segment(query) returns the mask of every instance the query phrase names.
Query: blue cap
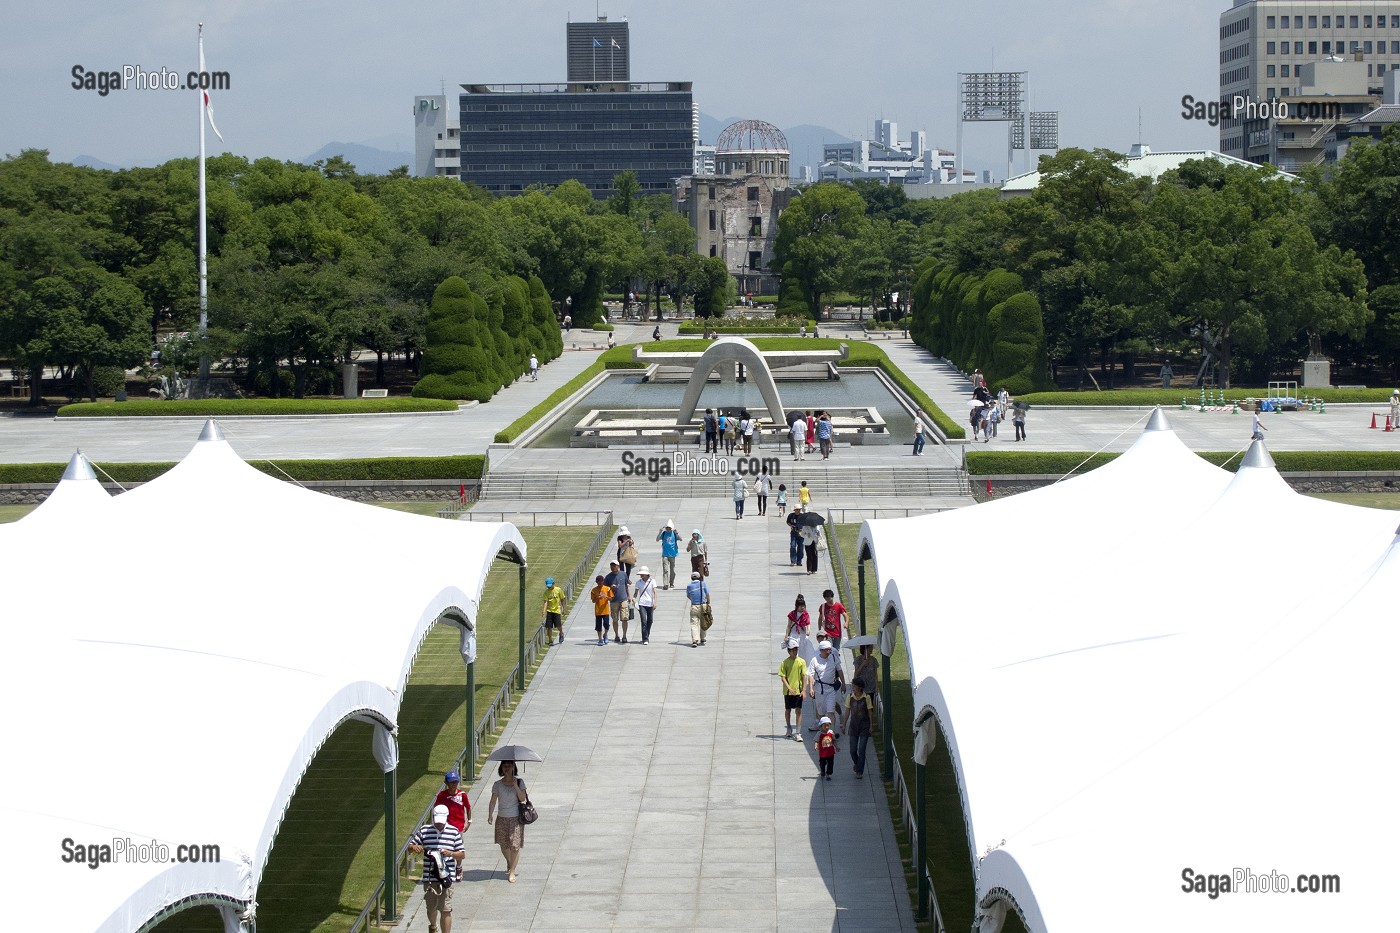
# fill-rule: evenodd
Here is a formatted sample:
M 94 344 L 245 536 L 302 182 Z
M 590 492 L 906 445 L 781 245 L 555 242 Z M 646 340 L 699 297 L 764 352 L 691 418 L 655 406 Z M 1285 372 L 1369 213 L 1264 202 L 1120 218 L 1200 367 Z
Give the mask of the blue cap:
M 460 781 L 460 775 L 456 770 L 447 772 L 444 779 L 445 783 L 457 782 Z
M 554 586 L 555 581 L 553 577 L 548 577 L 545 581 L 545 586 L 550 587 Z

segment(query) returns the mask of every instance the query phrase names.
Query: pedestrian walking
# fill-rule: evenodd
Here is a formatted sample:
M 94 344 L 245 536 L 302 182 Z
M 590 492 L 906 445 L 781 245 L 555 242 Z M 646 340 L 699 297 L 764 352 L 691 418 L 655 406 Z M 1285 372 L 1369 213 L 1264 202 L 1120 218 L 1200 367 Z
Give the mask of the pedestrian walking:
M 801 533 L 802 529 L 801 518 L 804 508 L 799 503 L 785 520 L 790 532 L 790 549 L 789 560 L 790 566 L 802 566 L 804 541 Z
M 769 476 L 766 467 L 762 467 L 759 477 L 755 480 L 754 489 L 756 496 L 759 516 L 766 516 L 767 505 L 772 486 L 772 480 Z
M 672 520 L 668 520 L 658 533 L 656 540 L 662 543 L 662 564 L 661 581 L 663 590 L 673 588 L 675 581 L 675 563 L 679 553 L 679 537 Z
M 708 563 L 708 553 L 707 546 L 703 539 L 700 530 L 694 529 L 686 547 L 690 560 L 692 573 L 698 573 L 707 577 L 709 572 Z
M 799 504 L 805 509 L 810 506 L 812 498 L 811 491 L 805 480 L 802 480 L 798 489 Z
M 1267 429 L 1260 417 L 1260 413 L 1256 407 L 1252 420 L 1252 429 L 1251 440 L 1260 441 L 1264 440 L 1264 433 Z
M 819 721 L 820 733 L 817 740 L 819 772 L 819 779 L 831 780 L 834 767 L 835 758 L 839 749 L 836 735 L 832 730 L 832 719 L 828 716 L 822 716 Z
M 819 571 L 818 552 L 822 545 L 820 526 L 802 525 L 801 533 L 806 559 L 806 568 L 809 575 L 815 574 Z
M 925 443 L 925 438 L 923 420 L 923 413 L 916 410 L 914 420 L 913 456 L 922 456 Z
M 627 624 L 629 620 L 629 604 L 630 586 L 626 572 L 617 561 L 611 561 L 609 574 L 605 576 L 604 583 L 611 591 L 609 607 L 614 644 L 626 643 Z
M 656 603 L 656 586 L 651 577 L 649 567 L 643 566 L 638 569 L 638 580 L 635 585 L 635 600 L 641 626 L 641 644 L 645 645 L 649 644 L 649 636 L 654 620 L 654 614 Z
M 528 794 L 524 782 L 517 777 L 517 762 L 504 760 L 498 767 L 499 780 L 493 785 L 491 801 L 488 810 L 488 824 L 495 822 L 494 838 L 506 860 L 508 882 L 515 883 L 517 879 L 517 869 L 524 840 L 524 825 L 520 818 L 520 805 L 528 801 Z
M 803 705 L 806 682 L 806 663 L 799 655 L 799 642 L 795 639 L 789 639 L 785 643 L 787 657 L 779 664 L 779 674 L 784 701 L 785 737 L 802 741 L 801 730 Z
M 737 445 L 739 434 L 739 420 L 731 410 L 728 415 L 725 428 L 724 437 L 726 452 L 728 456 L 733 456 Z
M 1023 402 L 1018 401 L 1013 404 L 1012 415 L 1012 420 L 1016 435 L 1015 440 L 1022 441 L 1026 439 L 1026 434 L 1025 427 L 1027 411 L 1029 406 Z
M 819 641 L 817 655 L 808 665 L 808 694 L 814 701 L 814 713 L 819 716 L 826 717 L 839 713 L 839 695 L 844 685 L 844 678 L 839 658 L 833 650 L 830 641 Z
M 446 806 L 448 811 L 447 823 L 463 833 L 468 830 L 471 820 L 471 806 L 468 793 L 461 788 L 459 771 L 453 770 L 446 773 L 444 779 L 444 788 L 438 792 L 433 806 Z
M 619 527 L 616 542 L 617 558 L 626 576 L 626 581 L 630 585 L 633 571 L 639 560 L 639 554 L 635 546 L 635 542 L 626 525 Z
M 811 453 L 814 451 L 817 437 L 816 432 L 816 419 L 812 412 L 808 411 L 806 414 L 805 453 Z
M 997 436 L 999 423 L 1001 414 L 999 408 L 995 405 L 990 405 L 985 409 L 986 413 L 983 426 L 984 436 L 984 442 L 989 442 L 991 438 Z
M 718 453 L 718 419 L 712 409 L 707 408 L 703 420 L 703 427 L 705 438 L 705 453 Z
M 556 633 L 558 643 L 563 644 L 562 620 L 563 616 L 563 608 L 566 597 L 564 591 L 557 586 L 553 577 L 548 577 L 545 582 L 545 591 L 542 611 L 547 640 L 546 645 L 554 644 Z
M 850 751 L 854 773 L 857 779 L 862 779 L 866 764 L 866 750 L 873 726 L 874 710 L 871 698 L 864 688 L 864 682 L 857 680 L 852 680 L 852 692 L 842 724 L 842 730 L 850 744 Z
M 565 314 L 563 320 L 565 332 L 571 331 L 572 325 L 572 318 L 570 314 Z
M 692 647 L 698 647 L 706 644 L 706 634 L 712 623 L 712 611 L 709 588 L 698 572 L 692 572 L 691 581 L 687 588 L 687 596 L 689 603 L 689 618 L 692 641 Z
M 744 505 L 749 492 L 747 484 L 741 475 L 736 470 L 732 474 L 732 489 L 736 516 L 736 520 L 741 520 L 744 516 Z
M 808 637 L 810 626 L 810 618 L 807 608 L 805 598 L 802 594 L 798 594 L 795 600 L 794 609 L 788 613 L 784 639 L 794 641 L 800 645 L 801 639 Z
M 595 631 L 597 635 L 597 646 L 606 645 L 611 619 L 611 602 L 613 594 L 611 588 L 607 586 L 603 575 L 596 575 L 595 580 L 595 586 L 590 592 L 590 598 L 593 604 L 595 617 Z
M 793 420 L 789 426 L 789 436 L 790 448 L 794 462 L 805 458 L 805 448 L 806 426 L 805 420 L 799 418 Z
M 426 910 L 430 927 L 450 933 L 453 909 L 452 892 L 461 862 L 465 856 L 463 839 L 460 831 L 448 823 L 449 808 L 445 805 L 436 805 L 433 810 L 431 821 L 415 830 L 408 842 L 409 851 L 425 856 L 422 877 Z
M 873 653 L 873 645 L 862 645 L 855 657 L 852 678 L 853 683 L 858 681 L 864 684 L 865 693 L 873 696 L 878 690 L 878 677 L 879 663 Z
M 539 362 L 535 354 L 532 352 L 529 362 L 529 369 L 532 382 L 538 382 Z
M 850 622 L 846 608 L 842 603 L 835 601 L 835 592 L 827 588 L 823 593 L 823 603 L 818 609 L 819 629 L 818 636 L 831 645 L 838 658 L 842 638 L 850 630 Z
M 752 452 L 754 433 L 756 426 L 755 420 L 748 411 L 744 411 L 740 422 L 739 429 L 742 435 L 743 451 L 747 454 Z
M 787 498 L 787 490 L 785 484 L 779 484 L 776 499 L 776 503 L 780 515 L 786 514 Z
M 833 442 L 833 426 L 828 412 L 823 411 L 817 421 L 816 426 L 816 434 L 823 460 L 829 459 L 832 452 Z

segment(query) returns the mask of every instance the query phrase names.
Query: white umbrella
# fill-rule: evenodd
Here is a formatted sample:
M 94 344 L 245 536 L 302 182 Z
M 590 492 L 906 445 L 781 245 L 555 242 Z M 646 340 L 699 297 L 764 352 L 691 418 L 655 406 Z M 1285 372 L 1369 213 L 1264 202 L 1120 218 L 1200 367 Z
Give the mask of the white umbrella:
M 987 403 L 979 399 L 972 399 L 967 402 L 969 409 L 972 409 L 986 406 Z
M 862 635 L 849 638 L 842 641 L 841 646 L 843 648 L 851 649 L 853 652 L 864 646 L 876 646 L 879 642 L 878 636 L 870 635 Z

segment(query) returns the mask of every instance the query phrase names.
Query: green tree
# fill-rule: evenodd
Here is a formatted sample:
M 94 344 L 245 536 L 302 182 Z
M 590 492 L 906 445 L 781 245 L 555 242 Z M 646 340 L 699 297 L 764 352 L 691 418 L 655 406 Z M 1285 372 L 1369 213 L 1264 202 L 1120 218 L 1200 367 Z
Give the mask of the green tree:
M 485 301 L 471 290 L 466 281 L 459 277 L 451 277 L 442 283 L 433 296 L 427 323 L 427 347 L 424 353 L 423 375 L 412 391 L 415 397 L 487 400 L 501 387 L 486 345 L 485 321 L 488 311 Z
M 843 184 L 821 183 L 804 190 L 790 202 L 779 218 L 779 232 L 774 244 L 775 264 L 785 280 L 790 278 L 798 284 L 806 301 L 808 315 L 814 320 L 820 319 L 823 296 L 843 286 L 842 273 L 847 267 L 845 261 L 853 243 L 868 232 L 868 221 L 865 216 L 865 203 L 857 192 Z

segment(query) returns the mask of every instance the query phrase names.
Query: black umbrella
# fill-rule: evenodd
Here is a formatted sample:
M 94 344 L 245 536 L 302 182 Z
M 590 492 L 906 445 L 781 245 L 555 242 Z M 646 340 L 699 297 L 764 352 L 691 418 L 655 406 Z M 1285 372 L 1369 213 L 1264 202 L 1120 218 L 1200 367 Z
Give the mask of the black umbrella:
M 812 511 L 802 511 L 799 523 L 801 525 L 811 527 L 821 526 L 827 521 L 821 513 Z
M 799 421 L 805 422 L 806 418 L 805 412 L 793 410 L 785 413 L 785 418 L 786 422 L 789 426 L 793 423 Z

